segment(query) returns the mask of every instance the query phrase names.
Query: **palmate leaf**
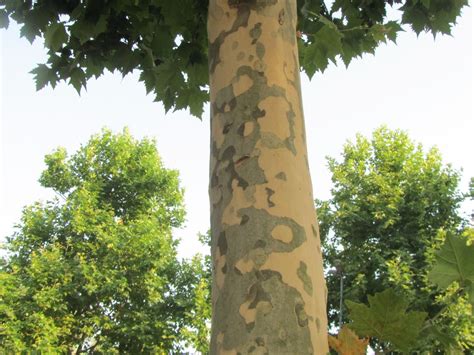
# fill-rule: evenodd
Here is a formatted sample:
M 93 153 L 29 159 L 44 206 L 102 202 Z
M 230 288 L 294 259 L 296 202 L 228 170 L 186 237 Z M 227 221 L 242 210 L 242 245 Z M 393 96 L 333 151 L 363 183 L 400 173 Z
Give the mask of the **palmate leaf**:
M 55 72 L 45 64 L 39 64 L 36 68 L 29 72 L 34 75 L 34 79 L 36 84 L 36 90 L 39 90 L 49 84 L 54 88 L 57 82 L 57 78 Z
M 368 343 L 369 339 L 361 339 L 350 329 L 345 325 L 344 325 L 337 335 L 337 337 L 331 336 L 328 337 L 330 347 L 335 350 L 341 355 L 365 355 L 366 353 Z
M 368 297 L 369 307 L 363 304 L 350 301 L 345 301 L 350 313 L 349 316 L 353 322 L 348 326 L 355 331 L 358 335 L 363 336 L 375 337 L 382 341 L 389 342 L 392 348 L 402 351 L 409 351 L 415 344 L 423 323 L 428 313 L 415 311 L 411 312 L 407 312 L 408 303 L 405 298 L 398 294 L 392 289 L 388 289 L 384 291 Z
M 454 235 L 453 233 L 447 232 L 445 241 L 442 247 L 436 254 L 436 261 L 428 276 L 429 280 L 444 290 L 452 283 L 456 281 L 465 289 L 468 294 L 469 301 L 474 307 L 474 245 L 467 245 L 467 239 L 461 236 Z

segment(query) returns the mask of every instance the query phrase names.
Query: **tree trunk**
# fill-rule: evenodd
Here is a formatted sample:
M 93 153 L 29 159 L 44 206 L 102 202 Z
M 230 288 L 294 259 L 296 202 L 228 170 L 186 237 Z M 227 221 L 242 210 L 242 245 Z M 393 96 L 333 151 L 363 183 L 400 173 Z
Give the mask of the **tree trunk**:
M 327 337 L 326 288 L 323 276 L 321 249 L 308 166 L 302 107 L 296 35 L 296 0 L 210 0 L 208 23 L 211 103 L 211 143 L 210 186 L 213 275 L 211 354 L 324 354 L 328 352 Z

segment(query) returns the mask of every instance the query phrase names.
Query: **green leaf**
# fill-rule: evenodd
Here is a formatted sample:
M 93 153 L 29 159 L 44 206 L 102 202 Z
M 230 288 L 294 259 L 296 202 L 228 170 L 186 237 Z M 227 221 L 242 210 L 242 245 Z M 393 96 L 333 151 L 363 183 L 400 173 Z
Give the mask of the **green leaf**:
M 426 9 L 429 9 L 430 7 L 430 1 L 432 0 L 420 0 L 420 1 Z
M 40 33 L 39 29 L 30 23 L 24 23 L 20 30 L 20 35 L 21 37 L 25 37 L 30 43 L 33 43 L 35 37 L 40 35 Z
M 375 24 L 370 28 L 370 32 L 375 41 L 379 42 L 380 41 L 385 42 L 385 39 L 386 29 L 383 25 L 379 24 Z
M 53 70 L 46 65 L 45 64 L 41 64 L 36 67 L 36 68 L 29 72 L 34 75 L 34 79 L 36 84 L 36 90 L 39 90 L 38 91 L 44 87 L 49 83 L 51 83 L 52 87 L 54 88 L 56 84 L 57 80 L 56 75 Z
M 458 345 L 455 337 L 444 329 L 443 329 L 436 325 L 431 325 L 426 328 L 423 331 L 420 335 L 422 337 L 433 337 L 436 341 L 440 343 L 444 350 L 448 350 L 448 354 L 452 355 L 457 354 L 463 354 L 462 350 L 458 348 Z
M 393 42 L 396 43 L 396 40 L 398 32 L 403 31 L 404 31 L 398 22 L 394 21 L 390 21 L 386 24 L 385 25 L 387 38 Z
M 75 68 L 71 71 L 69 83 L 75 88 L 79 95 L 82 87 L 86 88 L 86 79 L 85 81 L 86 76 L 84 72 L 81 68 Z
M 68 40 L 68 36 L 65 29 L 64 25 L 61 23 L 54 23 L 48 27 L 44 33 L 45 43 L 46 46 L 54 51 L 59 51 L 63 44 Z
M 9 25 L 9 18 L 7 13 L 6 10 L 2 9 L 1 11 L 0 9 L 0 28 L 4 28 L 7 29 Z
M 397 349 L 403 351 L 409 351 L 415 344 L 423 323 L 428 313 L 415 311 L 411 312 L 407 312 L 408 302 L 401 296 L 395 293 L 394 289 L 388 289 L 380 293 L 377 293 L 373 296 L 368 295 L 369 307 L 363 304 L 350 301 L 345 301 L 350 312 L 349 316 L 353 322 L 349 325 L 358 335 L 363 336 L 375 337 L 380 340 L 390 342 Z
M 445 241 L 442 247 L 436 254 L 436 261 L 428 276 L 429 280 L 444 290 L 455 281 L 459 282 L 460 286 L 466 289 L 469 298 L 469 302 L 474 306 L 474 245 L 467 246 L 467 239 L 461 236 L 455 235 L 451 232 L 447 232 Z
M 189 98 L 189 105 L 190 113 L 196 117 L 201 118 L 203 113 L 203 109 L 204 101 L 205 103 L 208 99 L 208 93 L 204 91 L 200 90 L 198 91 L 192 92 Z
M 102 15 L 96 23 L 94 23 L 85 21 L 77 22 L 71 27 L 71 35 L 78 38 L 81 44 L 83 44 L 89 40 L 95 38 L 100 34 L 107 30 L 107 17 Z

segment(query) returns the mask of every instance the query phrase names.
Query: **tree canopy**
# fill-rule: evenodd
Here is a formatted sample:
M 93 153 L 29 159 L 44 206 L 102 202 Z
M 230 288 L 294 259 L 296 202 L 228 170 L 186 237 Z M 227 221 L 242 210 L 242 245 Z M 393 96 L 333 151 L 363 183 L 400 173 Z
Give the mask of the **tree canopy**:
M 104 70 L 117 71 L 125 75 L 137 69 L 148 93 L 153 92 L 157 101 L 162 101 L 166 110 L 189 108 L 191 113 L 199 118 L 202 114 L 204 103 L 208 101 L 208 52 L 213 50 L 213 43 L 208 44 L 206 27 L 208 2 L 192 0 L 111 0 L 80 1 L 48 0 L 31 1 L 15 0 L 0 0 L 0 27 L 8 27 L 11 18 L 21 25 L 20 34 L 31 42 L 39 37 L 43 38 L 48 54 L 47 62 L 39 65 L 32 71 L 35 75 L 37 90 L 49 84 L 53 87 L 61 80 L 68 81 L 79 93 L 89 78 L 102 76 Z M 449 34 L 467 0 L 373 0 L 369 1 L 337 0 L 328 3 L 321 0 L 298 0 L 298 33 L 300 66 L 311 78 L 317 70 L 324 71 L 330 61 L 335 62 L 340 57 L 347 66 L 355 58 L 367 53 L 373 53 L 379 44 L 388 40 L 394 42 L 403 25 L 407 25 L 415 32 L 429 31 L 435 34 Z M 229 0 L 230 6 L 258 8 L 268 0 Z
M 37 350 L 48 353 L 52 352 L 163 353 L 177 352 L 187 341 L 192 341 L 195 302 L 200 298 L 204 270 L 199 257 L 191 262 L 177 260 L 176 242 L 171 235 L 171 229 L 181 225 L 184 219 L 183 192 L 179 186 L 178 173 L 163 167 L 153 141 L 133 139 L 127 131 L 116 135 L 106 130 L 95 136 L 70 157 L 62 147 L 45 157 L 46 167 L 40 179 L 41 184 L 54 190 L 58 197 L 49 201 L 36 203 L 25 208 L 14 235 L 8 239 L 5 248 L 7 255 L 0 268 L 0 324 L 0 350 L 17 352 Z
M 466 226 L 458 210 L 460 203 L 466 196 L 459 191 L 459 172 L 443 164 L 440 153 L 434 148 L 424 152 L 422 146 L 414 143 L 404 131 L 393 131 L 383 127 L 374 131 L 371 141 L 359 134 L 354 142 L 349 142 L 343 147 L 342 160 L 327 158 L 333 181 L 332 196 L 328 201 L 318 201 L 318 208 L 323 246 L 325 254 L 325 268 L 332 271 L 327 274 L 329 319 L 334 326 L 338 323 L 340 302 L 340 279 L 343 278 L 343 300 L 366 303 L 371 300 L 367 296 L 392 288 L 405 297 L 404 304 L 424 313 L 431 319 L 443 310 L 436 318 L 436 326 L 458 346 L 473 346 L 472 310 L 468 304 L 468 296 L 459 297 L 459 285 L 464 284 L 469 293 L 469 282 L 466 276 L 474 265 L 466 259 L 461 274 L 452 271 L 461 267 L 454 263 L 438 264 L 429 280 L 429 272 L 436 260 L 435 251 L 446 241 L 451 241 L 450 236 L 462 234 Z M 441 345 L 433 334 L 424 334 L 420 347 L 432 350 Z M 446 290 L 454 281 L 459 282 L 446 291 L 437 290 L 433 285 L 434 280 Z M 451 242 L 466 246 L 466 238 L 453 238 Z M 447 260 L 453 260 L 453 247 L 447 246 L 451 253 Z M 347 319 L 347 309 L 343 307 L 343 319 Z M 463 249 L 462 253 L 470 253 L 472 249 Z M 447 271 L 452 275 L 446 280 Z M 470 232 L 469 227 L 463 234 Z M 452 308 L 445 311 L 447 305 Z

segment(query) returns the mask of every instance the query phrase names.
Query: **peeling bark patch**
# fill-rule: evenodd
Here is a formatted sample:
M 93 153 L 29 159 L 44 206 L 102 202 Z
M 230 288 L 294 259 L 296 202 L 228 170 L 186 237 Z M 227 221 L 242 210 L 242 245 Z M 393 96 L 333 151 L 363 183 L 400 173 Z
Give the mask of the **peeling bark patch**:
M 300 264 L 298 269 L 297 270 L 297 274 L 300 279 L 303 283 L 304 290 L 311 296 L 313 295 L 313 288 L 311 279 L 308 274 L 307 271 L 307 264 L 300 260 Z
M 254 122 L 245 122 L 247 123 L 243 124 L 243 128 L 242 135 L 245 136 L 243 137 L 248 136 L 253 132 L 255 124 Z
M 255 185 L 262 184 L 267 182 L 265 175 L 258 163 L 258 157 L 253 157 L 243 160 L 239 165 L 235 167 L 237 175 L 251 185 Z M 245 188 L 248 186 L 239 185 Z
M 249 220 L 249 216 L 247 215 L 243 215 L 241 218 L 240 226 L 241 225 L 245 225 Z
M 278 21 L 280 25 L 283 25 L 285 21 L 285 10 L 283 9 L 279 12 L 278 17 Z
M 243 156 L 236 161 L 235 164 L 236 166 L 243 162 L 244 161 L 250 158 L 248 155 L 245 155 Z
M 229 123 L 225 125 L 222 132 L 223 134 L 227 134 L 232 126 L 232 123 Z
M 275 176 L 278 179 L 285 181 L 287 180 L 287 177 L 285 173 L 283 172 L 281 172 L 279 173 Z
M 252 39 L 252 44 L 255 44 L 261 35 L 262 34 L 261 23 L 259 22 L 260 23 L 256 23 L 254 27 L 249 31 L 250 36 L 253 40 Z
M 289 243 L 292 241 L 293 237 L 291 229 L 287 226 L 285 225 L 278 225 L 272 230 L 271 234 L 273 238 L 280 241 L 284 243 Z
M 252 113 L 252 117 L 255 119 L 257 119 L 265 116 L 266 112 L 265 110 L 261 110 L 257 107 Z
M 261 302 L 267 302 L 271 304 L 271 299 L 269 294 L 265 291 L 260 283 L 258 283 L 253 285 L 249 291 L 249 300 L 251 300 L 251 302 L 249 305 L 249 309 L 253 309 L 256 308 L 258 303 Z
M 295 118 L 296 116 L 292 108 L 287 112 L 287 116 L 288 122 L 291 124 L 289 125 L 290 131 L 290 137 L 287 138 L 286 141 L 287 148 L 295 155 L 297 154 L 296 148 L 294 143 L 295 139 L 295 127 L 294 129 L 295 123 Z
M 295 306 L 295 313 L 297 317 L 298 325 L 301 327 L 306 327 L 308 324 L 308 317 L 304 309 L 304 305 L 301 303 L 296 303 Z
M 225 234 L 225 232 L 221 232 L 219 237 L 217 246 L 218 244 L 219 251 L 221 256 L 226 255 L 227 253 L 228 246 L 227 241 Z
M 256 51 L 257 57 L 261 60 L 262 60 L 265 54 L 265 49 L 264 45 L 260 42 L 257 42 L 256 45 Z
M 246 324 L 246 328 L 247 332 L 251 332 L 254 328 L 255 326 L 255 322 L 251 322 L 251 323 Z
M 272 149 L 284 148 L 285 144 L 278 136 L 273 133 L 269 132 L 266 132 L 262 133 L 262 144 L 266 147 Z
M 313 235 L 316 239 L 317 238 L 319 237 L 318 232 L 314 224 L 311 225 L 312 229 Z
M 267 201 L 268 205 L 270 208 L 275 206 L 275 204 L 272 200 L 271 202 L 271 197 L 275 192 L 275 191 L 269 188 L 265 188 L 265 189 L 267 196 Z
M 287 333 L 284 328 L 280 328 L 279 333 L 278 331 L 278 336 L 281 341 L 286 342 L 287 337 Z

